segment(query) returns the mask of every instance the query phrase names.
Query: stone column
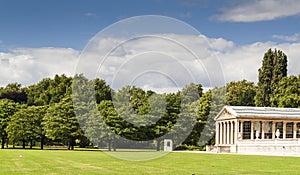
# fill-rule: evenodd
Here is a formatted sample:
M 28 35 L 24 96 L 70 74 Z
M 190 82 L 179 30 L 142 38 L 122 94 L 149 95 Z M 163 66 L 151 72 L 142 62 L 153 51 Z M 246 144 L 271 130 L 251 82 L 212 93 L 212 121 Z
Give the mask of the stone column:
M 297 135 L 296 137 L 297 133 L 297 122 L 293 122 L 293 139 L 296 139 Z
M 223 128 L 223 122 L 218 123 L 220 124 L 220 140 L 219 144 L 221 144 L 222 146 L 223 142 L 223 131 L 224 133 Z
M 227 123 L 223 122 L 223 144 L 227 143 L 226 142 L 226 124 Z
M 222 123 L 218 122 L 218 144 L 222 143 L 221 142 L 221 124 Z
M 219 122 L 216 122 L 216 127 L 215 140 L 215 144 L 218 145 L 219 143 Z
M 276 127 L 276 122 L 272 121 L 272 139 L 275 139 Z
M 286 122 L 283 122 L 283 139 L 286 139 Z
M 243 121 L 241 121 L 240 129 L 241 139 L 242 141 L 243 139 Z
M 227 130 L 226 135 L 227 133 L 226 139 L 227 137 L 226 143 L 229 144 L 230 144 L 230 123 L 228 120 L 227 125 Z
M 226 134 L 226 125 L 224 121 L 223 124 L 223 139 L 222 143 L 225 144 L 226 136 L 225 138 Z
M 236 128 L 235 127 L 235 121 L 232 121 L 231 124 L 232 130 L 231 135 L 232 139 L 231 140 L 231 144 L 234 144 L 234 139 L 235 137 L 234 132 Z
M 231 121 L 231 129 L 230 127 L 231 131 L 230 137 L 231 135 L 230 140 L 230 144 L 233 144 L 234 136 L 234 121 Z
M 223 142 L 221 143 L 225 144 L 226 138 L 226 125 L 224 121 L 223 124 Z
M 237 144 L 236 143 L 238 139 L 238 135 L 239 121 L 237 120 L 235 120 L 235 126 L 234 135 L 234 139 L 233 144 Z
M 265 129 L 264 131 L 265 126 L 265 122 L 263 121 L 262 120 L 261 129 L 262 127 L 261 139 L 265 139 Z
M 255 122 L 251 121 L 251 137 L 250 137 L 252 141 L 254 138 L 254 123 Z

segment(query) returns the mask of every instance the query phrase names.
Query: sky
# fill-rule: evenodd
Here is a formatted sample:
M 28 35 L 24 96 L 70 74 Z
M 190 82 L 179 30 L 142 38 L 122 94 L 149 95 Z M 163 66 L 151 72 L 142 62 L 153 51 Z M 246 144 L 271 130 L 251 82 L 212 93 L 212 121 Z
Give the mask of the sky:
M 204 57 L 198 67 L 192 59 L 182 58 L 185 53 L 168 54 L 180 50 L 171 44 L 164 45 L 164 54 L 151 53 L 143 56 L 150 49 L 158 49 L 162 41 L 155 38 L 145 39 L 128 42 L 122 46 L 122 54 L 114 55 L 110 62 L 106 62 L 97 73 L 100 77 L 113 84 L 113 80 L 117 81 L 114 87 L 118 88 L 127 83 L 135 83 L 146 88 L 154 88 L 158 91 L 173 90 L 183 85 L 188 78 L 181 75 L 187 75 L 189 71 L 196 77 L 195 82 L 203 84 L 207 88 L 224 83 L 246 79 L 250 81 L 257 82 L 258 69 L 261 65 L 263 54 L 270 48 L 276 48 L 282 50 L 288 57 L 288 75 L 298 75 L 300 64 L 298 60 L 300 56 L 300 1 L 296 0 L 231 0 L 227 1 L 213 0 L 135 0 L 128 1 L 106 0 L 46 0 L 42 1 L 36 0 L 0 0 L 0 86 L 4 86 L 9 83 L 17 82 L 25 86 L 35 83 L 46 77 L 52 77 L 56 74 L 66 74 L 72 77 L 81 67 L 83 61 L 81 56 L 86 54 L 86 48 L 91 48 L 91 40 L 97 34 L 114 27 L 116 22 L 137 16 L 150 15 L 160 15 L 181 21 L 199 31 L 199 36 L 172 32 L 159 33 L 159 35 L 184 43 L 199 55 Z M 97 45 L 98 50 L 113 43 L 120 43 L 124 38 L 117 36 L 111 40 L 104 38 L 97 38 L 102 45 Z M 209 50 L 208 56 L 215 55 L 206 64 L 207 57 L 203 56 L 203 50 Z M 182 59 L 172 66 L 170 56 Z M 134 56 L 134 61 L 122 63 L 122 58 L 128 58 Z M 150 65 L 157 65 L 155 71 L 144 72 L 149 68 L 153 69 Z M 214 77 L 215 72 L 221 72 L 222 76 Z M 135 69 L 141 72 L 131 71 L 127 75 L 124 72 Z M 160 31 L 160 26 L 150 26 Z M 123 82 L 125 76 L 132 79 Z M 142 59 L 146 60 L 143 64 L 138 62 Z M 179 69 L 182 65 L 186 66 L 184 70 Z M 170 66 L 173 70 L 165 69 Z M 210 44 L 203 44 L 204 40 Z M 150 84 L 150 78 L 154 79 Z M 199 79 L 197 75 L 201 75 Z M 219 80 L 211 80 L 215 78 Z

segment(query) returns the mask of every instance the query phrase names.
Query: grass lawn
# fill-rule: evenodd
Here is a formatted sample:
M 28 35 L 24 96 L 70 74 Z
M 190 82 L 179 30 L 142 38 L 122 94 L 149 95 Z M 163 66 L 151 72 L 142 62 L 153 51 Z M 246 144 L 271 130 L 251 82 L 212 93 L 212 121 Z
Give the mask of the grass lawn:
M 0 174 L 49 174 L 53 175 L 58 174 L 171 174 L 181 174 L 185 175 L 198 174 L 300 174 L 300 157 L 260 156 L 221 154 L 189 153 L 178 153 L 174 152 L 157 159 L 146 161 L 129 161 L 117 159 L 99 151 L 75 151 L 53 150 L 19 150 L 5 149 L 0 151 Z M 135 155 L 140 153 L 131 153 Z M 22 158 L 18 157 L 22 154 Z

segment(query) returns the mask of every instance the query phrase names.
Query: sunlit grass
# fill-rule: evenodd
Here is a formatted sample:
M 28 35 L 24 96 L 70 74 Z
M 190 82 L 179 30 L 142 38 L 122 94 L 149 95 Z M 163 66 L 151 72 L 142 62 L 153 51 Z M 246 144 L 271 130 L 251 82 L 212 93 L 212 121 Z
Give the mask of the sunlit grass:
M 153 159 L 148 161 L 129 161 L 115 158 L 105 153 L 98 151 L 75 151 L 53 150 L 20 150 L 6 149 L 4 150 L 0 150 L 0 174 L 59 174 L 300 174 L 299 169 L 300 161 L 300 157 L 266 156 L 234 155 L 228 154 L 179 153 L 173 152 L 157 159 Z M 132 152 L 133 156 L 138 153 Z M 21 154 L 23 158 L 19 158 Z

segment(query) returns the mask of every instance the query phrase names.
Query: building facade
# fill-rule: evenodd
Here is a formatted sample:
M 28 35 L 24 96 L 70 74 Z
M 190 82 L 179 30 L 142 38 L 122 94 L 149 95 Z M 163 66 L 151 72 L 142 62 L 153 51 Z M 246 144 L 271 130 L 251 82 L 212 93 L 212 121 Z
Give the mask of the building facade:
M 300 154 L 300 109 L 296 108 L 282 108 L 260 107 L 230 106 L 225 106 L 215 118 L 216 126 L 215 145 L 217 152 L 246 153 L 251 153 L 288 154 Z

